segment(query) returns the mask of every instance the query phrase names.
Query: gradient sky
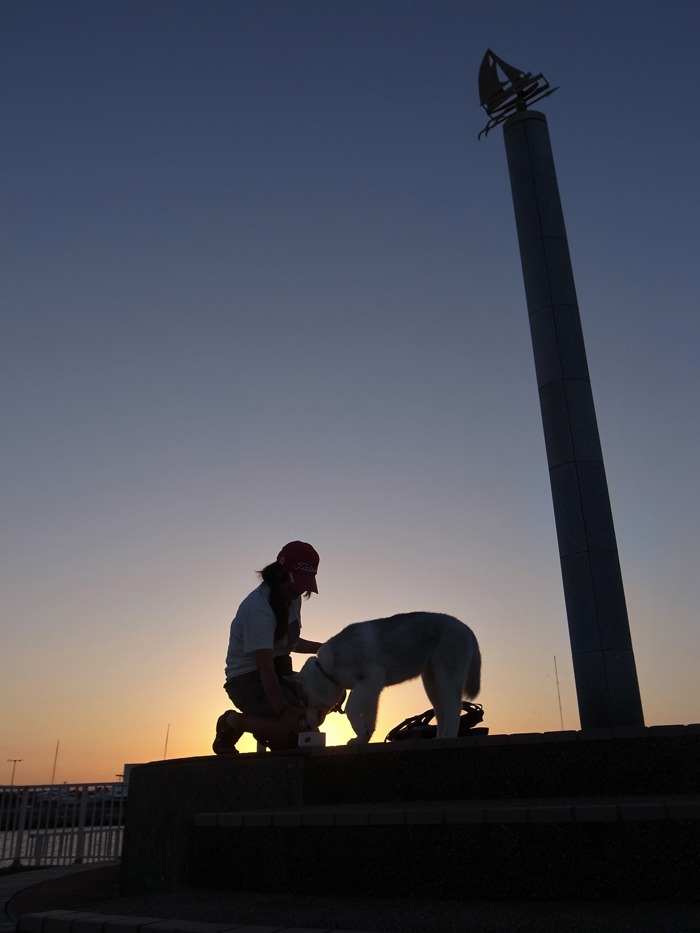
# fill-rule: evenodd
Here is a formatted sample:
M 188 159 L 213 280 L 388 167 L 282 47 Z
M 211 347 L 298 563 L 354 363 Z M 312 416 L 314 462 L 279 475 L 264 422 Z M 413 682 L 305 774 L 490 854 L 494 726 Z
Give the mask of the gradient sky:
M 222 688 L 229 621 L 261 569 L 288 539 L 309 539 L 320 552 L 319 595 L 303 606 L 304 634 L 321 641 L 351 622 L 418 608 L 453 613 L 472 626 L 482 646 L 484 722 L 494 734 L 560 729 L 554 661 L 557 657 L 564 728 L 579 727 L 547 466 L 502 133 L 476 141 L 486 119 L 477 99 L 477 72 L 486 48 L 561 87 L 540 106 L 548 118 L 571 249 L 647 724 L 687 723 L 700 720 L 698 681 L 699 375 L 699 5 L 695 2 L 478 2 L 387 0 L 188 0 L 7 0 L 1 5 L 2 143 L 1 578 L 0 765 L 20 783 L 49 782 L 59 741 L 55 781 L 112 781 L 126 762 L 209 754 L 215 717 L 229 705 Z M 375 738 L 430 704 L 416 683 L 386 691 Z M 326 724 L 329 744 L 346 741 L 348 726 L 335 714 Z

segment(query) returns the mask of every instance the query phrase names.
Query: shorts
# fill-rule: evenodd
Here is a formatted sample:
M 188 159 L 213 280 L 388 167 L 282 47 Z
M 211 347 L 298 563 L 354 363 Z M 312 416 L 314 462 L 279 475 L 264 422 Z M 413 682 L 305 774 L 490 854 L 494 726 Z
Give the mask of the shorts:
M 248 673 L 231 678 L 224 684 L 224 688 L 232 702 L 240 711 L 246 714 L 273 718 L 277 718 L 277 714 L 264 691 L 258 671 L 253 671 Z M 287 684 L 283 682 L 282 677 L 293 673 L 291 660 L 287 655 L 275 658 L 275 668 L 284 697 L 291 706 L 302 708 L 302 704 L 296 695 Z M 292 735 L 288 743 L 282 745 L 265 741 L 269 748 L 296 748 L 298 744 L 297 736 Z
M 227 693 L 233 704 L 242 712 L 248 714 L 275 718 L 277 714 L 264 691 L 258 671 L 255 671 L 229 679 L 224 686 Z M 282 693 L 290 705 L 301 708 L 302 704 L 299 699 L 286 684 L 280 683 Z

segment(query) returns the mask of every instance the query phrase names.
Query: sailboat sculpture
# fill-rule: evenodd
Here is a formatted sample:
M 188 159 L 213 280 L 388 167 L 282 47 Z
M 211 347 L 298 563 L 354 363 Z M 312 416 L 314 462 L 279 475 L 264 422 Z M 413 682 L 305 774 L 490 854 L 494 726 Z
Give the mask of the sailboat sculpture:
M 480 102 L 490 118 L 486 126 L 478 135 L 479 139 L 497 125 L 518 111 L 526 109 L 527 105 L 541 100 L 559 88 L 551 88 L 542 74 L 534 75 L 523 72 L 501 59 L 488 49 L 481 63 L 478 79 Z M 499 69 L 503 76 L 499 76 Z

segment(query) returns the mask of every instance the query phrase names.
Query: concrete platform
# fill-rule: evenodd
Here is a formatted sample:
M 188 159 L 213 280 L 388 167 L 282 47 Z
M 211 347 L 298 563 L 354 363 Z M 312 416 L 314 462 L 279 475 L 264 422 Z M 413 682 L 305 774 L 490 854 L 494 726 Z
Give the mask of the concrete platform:
M 671 726 L 619 731 L 602 730 L 511 736 L 476 736 L 446 741 L 424 741 L 158 762 L 136 768 L 132 774 L 121 883 L 122 893 L 130 896 L 186 888 L 310 897 L 320 890 L 325 896 L 441 899 L 448 900 L 667 900 L 694 902 L 699 896 L 700 726 Z
M 582 898 L 574 902 L 429 900 L 407 896 L 403 898 L 330 897 L 319 892 L 310 897 L 190 889 L 135 897 L 117 896 L 118 866 L 93 868 L 81 867 L 44 869 L 23 873 L 22 880 L 0 877 L 0 891 L 18 888 L 9 906 L 12 916 L 1 928 L 9 933 L 136 933 L 149 928 L 177 933 L 223 933 L 224 929 L 242 933 L 344 933 L 348 931 L 412 933 L 423 931 L 446 933 L 521 931 L 527 933 L 588 933 L 592 930 L 622 933 L 695 933 L 700 927 L 700 904 L 657 902 L 592 902 Z
M 444 743 L 430 742 L 390 745 L 156 762 L 136 769 L 131 782 L 124 865 L 52 868 L 0 876 L 1 933 L 140 933 L 149 929 L 178 933 L 344 933 L 394 933 L 488 931 L 683 933 L 700 930 L 698 831 L 700 726 L 673 726 L 622 733 L 584 732 L 475 737 Z M 638 879 L 636 894 L 592 889 L 590 872 L 576 875 L 580 864 L 608 864 L 604 877 Z M 579 880 L 574 896 L 566 897 L 541 881 L 559 873 Z M 509 858 L 516 858 L 524 896 L 503 893 Z M 567 840 L 550 868 L 541 856 L 556 849 L 537 843 L 549 833 Z M 662 897 L 646 884 L 649 877 L 672 877 L 675 895 Z M 257 849 L 263 855 L 256 871 L 246 880 Z M 422 892 L 420 884 L 427 870 L 429 881 Z

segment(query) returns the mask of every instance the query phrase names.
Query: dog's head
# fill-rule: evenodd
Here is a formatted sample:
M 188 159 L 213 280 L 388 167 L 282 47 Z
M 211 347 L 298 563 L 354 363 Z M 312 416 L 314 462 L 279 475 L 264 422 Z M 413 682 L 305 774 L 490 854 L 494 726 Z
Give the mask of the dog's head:
M 340 711 L 347 692 L 323 671 L 317 659 L 313 657 L 306 661 L 299 672 L 288 676 L 284 678 L 293 690 L 307 711 L 306 722 L 311 729 L 317 728 L 324 720 L 328 713 L 336 710 Z

